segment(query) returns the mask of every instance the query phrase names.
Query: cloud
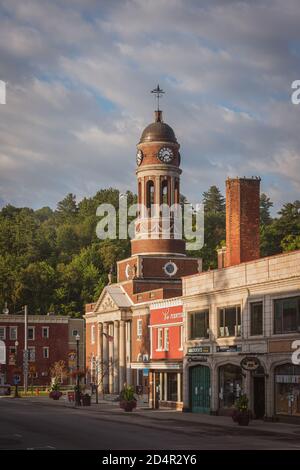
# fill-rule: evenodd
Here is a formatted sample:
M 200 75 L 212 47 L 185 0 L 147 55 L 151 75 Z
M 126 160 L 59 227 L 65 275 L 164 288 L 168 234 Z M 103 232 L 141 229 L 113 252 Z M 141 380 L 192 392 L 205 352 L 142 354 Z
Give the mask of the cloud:
M 7 105 L 0 105 L 0 205 L 9 203 L 37 207 L 45 205 L 53 206 L 68 192 L 75 192 L 79 198 L 91 195 L 101 187 L 116 186 L 123 190 L 135 190 L 135 147 L 144 126 L 149 123 L 154 105 L 150 90 L 159 82 L 166 92 L 162 101 L 165 119 L 174 129 L 181 146 L 183 174 L 182 190 L 189 199 L 198 200 L 209 185 L 216 184 L 223 189 L 226 176 L 261 175 L 263 190 L 274 198 L 276 209 L 285 201 L 299 198 L 299 159 L 300 137 L 298 128 L 300 107 L 290 104 L 291 82 L 300 78 L 299 41 L 300 6 L 297 0 L 287 0 L 284 5 L 279 0 L 239 1 L 145 0 L 112 1 L 78 0 L 70 2 L 29 0 L 25 2 L 0 0 L 0 79 L 7 81 Z

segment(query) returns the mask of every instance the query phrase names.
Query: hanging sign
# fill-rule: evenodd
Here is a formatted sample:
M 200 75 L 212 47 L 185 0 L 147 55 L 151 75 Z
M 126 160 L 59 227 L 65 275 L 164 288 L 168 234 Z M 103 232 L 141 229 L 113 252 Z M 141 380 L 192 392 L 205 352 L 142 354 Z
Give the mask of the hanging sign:
M 241 360 L 241 366 L 244 370 L 251 371 L 255 371 L 261 364 L 260 365 L 260 361 L 257 357 L 253 357 L 247 356 Z

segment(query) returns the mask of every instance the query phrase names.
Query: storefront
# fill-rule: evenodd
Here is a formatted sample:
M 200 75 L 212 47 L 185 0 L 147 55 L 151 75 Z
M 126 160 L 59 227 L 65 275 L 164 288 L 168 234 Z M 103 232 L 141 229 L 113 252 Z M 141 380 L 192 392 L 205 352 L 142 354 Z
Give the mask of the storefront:
M 182 373 L 183 351 L 183 318 L 182 301 L 179 299 L 174 299 L 155 302 L 150 306 L 150 343 L 151 347 L 150 382 L 150 404 L 153 408 L 166 407 L 178 409 L 182 410 Z
M 300 366 L 287 363 L 276 367 L 274 371 L 275 389 L 275 413 L 277 416 L 288 417 L 296 417 L 300 418 Z
M 231 413 L 234 407 L 236 400 L 241 396 L 243 388 L 243 377 L 242 368 L 239 366 L 231 364 L 227 364 L 219 367 L 219 414 L 224 415 L 232 414 Z
M 150 379 L 150 406 L 155 409 L 162 408 L 171 408 L 179 410 L 182 410 L 182 365 L 178 363 L 169 364 L 169 369 L 165 369 L 166 365 L 161 363 L 151 364 Z

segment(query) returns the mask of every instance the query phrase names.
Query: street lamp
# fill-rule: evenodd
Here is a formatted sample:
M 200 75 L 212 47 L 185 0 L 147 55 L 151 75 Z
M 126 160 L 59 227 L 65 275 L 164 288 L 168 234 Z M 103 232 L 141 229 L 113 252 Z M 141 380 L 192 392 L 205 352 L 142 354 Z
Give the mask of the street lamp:
M 16 372 L 14 379 L 15 379 L 15 393 L 14 397 L 17 398 L 19 398 L 18 389 L 18 376 Z M 19 343 L 16 339 L 15 344 L 15 366 L 17 371 L 18 369 L 18 362 L 17 358 L 18 358 L 17 354 L 17 350 Z
M 76 336 L 76 341 L 77 355 L 76 353 L 77 361 L 77 371 L 76 390 L 76 396 L 75 398 L 76 402 L 76 406 L 80 406 L 81 405 L 80 400 L 79 380 L 79 348 L 80 336 L 78 333 Z

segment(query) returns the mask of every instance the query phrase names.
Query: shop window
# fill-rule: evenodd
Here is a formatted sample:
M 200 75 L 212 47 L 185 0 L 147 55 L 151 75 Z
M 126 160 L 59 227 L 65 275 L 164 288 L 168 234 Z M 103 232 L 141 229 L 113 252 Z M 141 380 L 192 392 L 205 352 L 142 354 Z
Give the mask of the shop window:
M 262 335 L 263 333 L 263 302 L 252 302 L 254 303 L 250 303 L 250 332 L 251 336 L 258 335 Z
M 229 364 L 219 367 L 219 390 L 220 404 L 220 408 L 224 408 L 229 409 L 234 407 L 235 402 L 240 396 L 242 392 L 242 372 L 241 367 Z
M 203 311 L 192 313 L 190 315 L 190 339 L 204 338 L 208 338 L 209 334 L 209 313 L 208 309 Z
M 300 417 L 300 365 L 285 364 L 279 366 L 275 368 L 275 404 L 276 414 L 286 415 L 291 416 L 296 416 Z
M 278 299 L 274 301 L 274 334 L 285 334 L 300 331 L 300 296 L 296 297 L 282 299 Z
M 167 401 L 171 401 L 175 402 L 178 400 L 177 389 L 177 373 L 168 373 L 167 376 Z
M 221 308 L 219 311 L 219 337 L 240 336 L 241 334 L 241 311 L 240 306 L 236 306 L 232 307 Z

